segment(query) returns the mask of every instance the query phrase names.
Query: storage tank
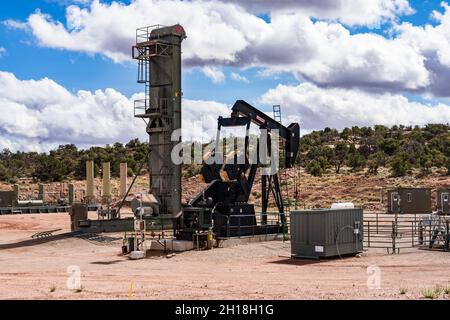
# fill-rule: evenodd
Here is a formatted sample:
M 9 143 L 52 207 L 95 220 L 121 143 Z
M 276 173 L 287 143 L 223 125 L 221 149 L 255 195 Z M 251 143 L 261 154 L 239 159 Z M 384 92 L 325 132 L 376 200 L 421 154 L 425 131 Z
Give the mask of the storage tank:
M 291 253 L 292 257 L 307 258 L 313 258 L 330 257 L 355 254 L 362 252 L 363 248 L 363 210 L 359 208 L 351 209 L 324 209 L 297 211 L 293 211 L 290 216 L 291 248 Z

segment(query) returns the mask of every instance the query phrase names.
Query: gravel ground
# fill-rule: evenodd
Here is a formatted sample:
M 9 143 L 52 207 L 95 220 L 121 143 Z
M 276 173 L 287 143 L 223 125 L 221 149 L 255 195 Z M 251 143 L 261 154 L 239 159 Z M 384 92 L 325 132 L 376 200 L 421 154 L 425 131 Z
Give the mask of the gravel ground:
M 139 261 L 132 261 L 120 255 L 121 240 L 103 244 L 76 238 L 55 237 L 42 240 L 31 240 L 31 235 L 37 232 L 54 229 L 63 229 L 55 234 L 69 231 L 69 218 L 67 214 L 42 214 L 34 215 L 0 216 L 0 299 L 247 299 L 424 299 L 424 290 L 429 289 L 438 292 L 438 299 L 450 299 L 444 288 L 450 288 L 450 253 L 412 249 L 397 255 L 389 255 L 383 250 L 370 249 L 358 257 L 328 260 L 290 260 L 290 242 L 274 241 L 242 245 L 234 247 L 214 249 L 209 251 L 193 251 L 177 254 L 171 258 L 155 255 Z M 81 276 L 82 290 L 69 290 L 66 283 L 72 279 L 67 269 L 71 266 L 78 266 Z M 370 274 L 371 270 L 380 270 L 380 289 L 368 289 L 368 281 L 375 279 Z M 401 289 L 405 290 L 406 294 L 401 294 Z M 434 290 L 437 286 L 442 290 Z

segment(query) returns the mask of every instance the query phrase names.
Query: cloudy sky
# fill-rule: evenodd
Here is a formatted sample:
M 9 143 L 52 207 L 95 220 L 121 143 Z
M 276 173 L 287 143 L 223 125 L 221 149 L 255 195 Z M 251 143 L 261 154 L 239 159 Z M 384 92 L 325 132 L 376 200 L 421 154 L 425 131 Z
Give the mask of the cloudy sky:
M 136 83 L 137 64 L 129 58 L 137 27 L 158 24 L 168 25 L 181 23 L 189 36 L 183 43 L 183 125 L 188 135 L 206 140 L 214 133 L 217 115 L 228 115 L 228 108 L 238 99 L 243 99 L 269 113 L 273 104 L 281 104 L 284 121 L 300 121 L 303 133 L 329 126 L 341 129 L 348 126 L 443 123 L 450 123 L 450 5 L 438 0 L 228 0 L 201 1 L 149 0 L 119 1 L 93 0 L 17 0 L 0 2 L 0 148 L 43 151 L 61 144 L 74 143 L 81 147 L 126 141 L 135 137 L 146 139 L 143 120 L 133 118 L 132 101 L 142 95 L 142 86 Z

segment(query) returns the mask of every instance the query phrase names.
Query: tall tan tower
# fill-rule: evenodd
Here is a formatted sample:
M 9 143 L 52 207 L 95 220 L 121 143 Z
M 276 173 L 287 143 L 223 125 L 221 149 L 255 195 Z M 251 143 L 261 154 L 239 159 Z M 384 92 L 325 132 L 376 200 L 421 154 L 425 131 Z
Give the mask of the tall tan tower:
M 105 202 L 109 202 L 109 201 L 111 197 L 111 187 L 110 168 L 110 162 L 103 162 L 102 165 L 102 174 L 103 190 L 102 197 Z
M 87 162 L 86 160 L 86 202 L 89 203 L 93 201 L 94 199 L 94 163 L 92 160 L 88 160 Z
M 124 163 L 120 163 L 120 187 L 119 194 L 121 197 L 125 196 L 125 195 L 127 191 L 127 175 L 128 171 L 127 167 L 127 163 L 126 162 Z

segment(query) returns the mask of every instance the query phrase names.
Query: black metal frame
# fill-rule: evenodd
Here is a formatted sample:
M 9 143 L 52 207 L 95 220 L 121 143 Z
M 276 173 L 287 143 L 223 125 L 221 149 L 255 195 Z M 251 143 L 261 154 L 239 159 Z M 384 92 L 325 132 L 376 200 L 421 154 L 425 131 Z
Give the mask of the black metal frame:
M 215 228 L 214 230 L 216 234 L 216 239 L 220 240 L 227 239 L 233 237 L 238 237 L 262 235 L 266 235 L 273 234 L 277 235 L 280 234 L 284 234 L 287 226 L 286 222 L 282 223 L 279 214 L 275 213 L 259 213 L 261 221 L 265 220 L 267 222 L 264 224 L 253 224 L 247 225 L 241 223 L 242 219 L 255 217 L 255 215 L 232 215 L 218 214 L 219 218 L 220 216 L 228 222 L 225 224 Z M 237 225 L 230 222 L 233 218 L 239 220 Z M 267 218 L 271 215 L 275 215 L 277 219 L 270 220 Z
M 218 150 L 218 146 L 220 138 L 220 131 L 222 127 L 245 126 L 247 133 L 251 122 L 259 126 L 260 130 L 267 130 L 268 137 L 265 146 L 260 146 L 258 141 L 258 149 L 262 147 L 271 152 L 270 148 L 272 136 L 272 130 L 278 130 L 278 136 L 286 141 L 284 153 L 285 155 L 285 167 L 289 168 L 293 166 L 298 152 L 299 142 L 299 124 L 293 123 L 288 128 L 252 106 L 243 100 L 239 100 L 232 106 L 232 116 L 228 118 L 219 117 L 218 122 L 218 130 L 215 150 Z M 262 211 L 267 212 L 270 195 L 271 193 L 274 197 L 276 205 L 283 219 L 285 210 L 281 192 L 279 175 L 276 173 L 272 175 L 262 175 Z M 245 137 L 245 166 L 241 166 L 237 172 L 236 176 L 245 193 L 245 199 L 248 200 L 256 174 L 259 160 L 249 166 L 247 162 L 249 154 L 248 146 L 249 142 L 248 133 Z M 244 175 L 249 167 L 250 167 L 248 174 Z M 267 223 L 263 219 L 262 224 Z
M 270 194 L 273 194 L 278 210 L 278 220 L 276 224 L 269 224 L 267 220 L 267 214 L 261 215 L 261 223 L 257 224 L 254 206 L 248 203 L 260 161 L 259 156 L 259 148 L 265 148 L 270 154 L 271 136 L 274 130 L 278 130 L 278 136 L 286 141 L 285 159 L 287 168 L 293 166 L 298 151 L 299 137 L 299 125 L 294 123 L 286 127 L 242 100 L 237 100 L 233 107 L 231 117 L 227 118 L 219 117 L 215 148 L 211 156 L 213 160 L 219 153 L 219 147 L 221 139 L 221 128 L 228 127 L 245 126 L 246 130 L 243 163 L 237 164 L 237 153 L 234 154 L 234 162 L 223 166 L 230 180 L 225 182 L 220 175 L 221 163 L 206 164 L 202 169 L 202 174 L 208 184 L 203 191 L 193 198 L 178 217 L 178 233 L 180 238 L 189 238 L 192 233 L 201 230 L 205 230 L 206 226 L 183 227 L 183 219 L 192 220 L 188 215 L 198 215 L 203 208 L 210 210 L 213 220 L 211 226 L 218 237 L 238 236 L 286 232 L 286 219 L 278 174 L 268 175 L 262 175 L 262 211 L 267 212 Z M 260 138 L 257 144 L 257 150 L 258 159 L 253 163 L 249 162 L 250 153 L 249 146 L 249 131 L 251 123 L 258 125 L 262 134 L 263 130 L 267 130 L 268 138 L 261 146 Z

